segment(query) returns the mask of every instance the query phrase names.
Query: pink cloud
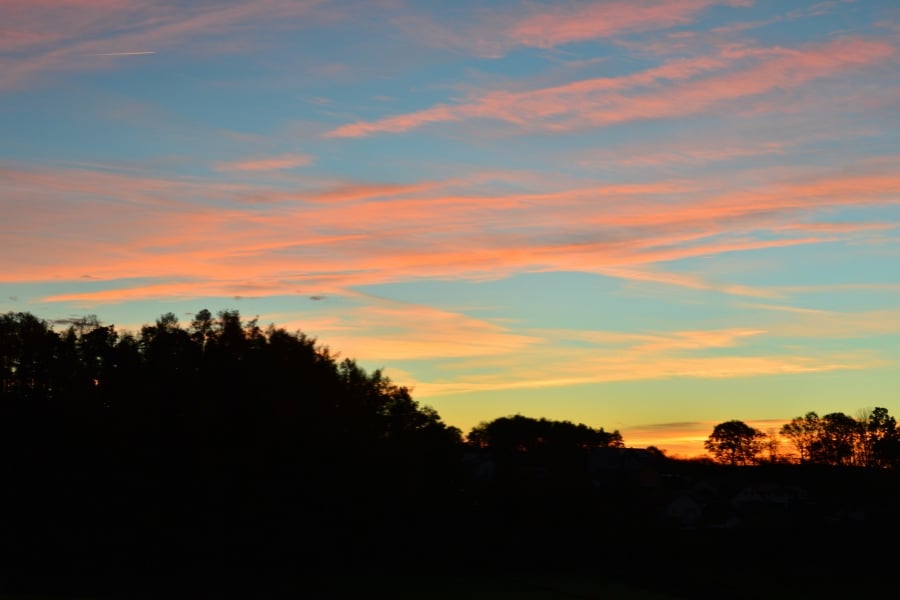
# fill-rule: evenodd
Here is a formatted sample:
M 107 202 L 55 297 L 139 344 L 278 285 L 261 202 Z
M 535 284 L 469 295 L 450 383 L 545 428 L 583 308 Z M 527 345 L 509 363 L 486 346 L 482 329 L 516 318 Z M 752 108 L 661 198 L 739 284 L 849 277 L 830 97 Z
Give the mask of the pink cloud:
M 578 5 L 534 5 L 516 8 L 514 13 L 495 10 L 479 11 L 476 22 L 445 25 L 428 18 L 412 16 L 394 19 L 395 24 L 427 45 L 447 48 L 480 56 L 496 58 L 517 47 L 552 48 L 568 44 L 632 33 L 659 30 L 690 23 L 702 11 L 712 6 L 749 6 L 748 0 L 636 0 L 628 2 L 619 0 Z
M 378 198 L 407 196 L 417 193 L 421 193 L 440 188 L 434 181 L 414 184 L 367 184 L 353 183 L 341 184 L 325 189 L 305 194 L 298 195 L 297 199 L 314 202 L 348 202 L 366 200 Z
M 849 240 L 863 240 L 884 229 L 881 224 L 816 224 L 815 214 L 830 208 L 895 204 L 900 202 L 900 179 L 889 160 L 846 172 L 731 191 L 716 180 L 665 181 L 572 188 L 552 179 L 534 185 L 548 190 L 528 194 L 486 191 L 483 177 L 404 184 L 353 185 L 342 182 L 306 195 L 255 185 L 192 178 L 168 179 L 77 169 L 52 170 L 0 168 L 0 182 L 9 207 L 5 214 L 7 252 L 0 260 L 3 282 L 76 280 L 88 273 L 99 282 L 120 279 L 144 280 L 133 294 L 193 293 L 199 295 L 251 295 L 248 285 L 259 295 L 337 293 L 362 285 L 427 278 L 493 279 L 523 272 L 576 271 L 594 273 L 638 283 L 658 284 L 751 297 L 776 297 L 787 292 L 668 270 L 667 263 L 693 257 Z M 122 296 L 121 285 L 112 283 L 79 298 L 109 301 Z M 452 196 L 444 191 L 471 186 L 478 190 Z M 257 195 L 263 202 L 249 209 L 242 200 Z M 295 202 L 266 202 L 267 198 L 282 198 L 293 195 Z M 161 285 L 160 280 L 174 281 L 172 289 Z
M 629 281 L 661 284 L 690 289 L 715 291 L 731 295 L 758 297 L 771 297 L 779 295 L 769 290 L 736 284 L 722 283 L 713 282 L 698 276 L 679 273 L 673 273 L 645 267 L 632 268 L 612 267 L 595 267 L 594 273 Z
M 763 119 L 749 119 L 744 122 L 730 122 L 724 127 L 715 127 L 705 131 L 691 131 L 666 137 L 655 137 L 649 140 L 629 141 L 613 146 L 565 156 L 564 160 L 591 169 L 608 167 L 645 168 L 668 167 L 681 165 L 698 166 L 740 159 L 768 158 L 788 156 L 807 151 L 814 146 L 819 153 L 823 148 L 840 153 L 840 143 L 852 139 L 879 136 L 878 128 L 871 125 L 861 125 L 854 118 L 835 110 L 828 102 L 818 102 L 816 113 L 811 113 L 807 110 L 801 118 L 796 113 L 789 116 L 767 114 Z M 828 112 L 829 128 L 823 128 L 820 115 L 823 108 Z M 810 106 L 807 99 L 794 97 L 799 109 Z M 838 101 L 859 106 L 861 102 L 851 102 L 845 98 Z M 778 110 L 773 102 L 771 110 Z M 783 100 L 780 105 L 782 109 L 786 106 Z
M 304 154 L 283 154 L 278 156 L 265 158 L 254 158 L 233 162 L 221 163 L 216 166 L 216 169 L 222 171 L 269 171 L 291 169 L 310 165 L 314 160 L 312 156 Z
M 453 105 L 442 105 L 369 123 L 361 122 L 341 126 L 326 134 L 327 137 L 360 137 L 379 132 L 402 132 L 428 124 L 457 121 L 472 118 L 492 118 L 522 124 L 533 118 L 539 119 L 563 115 L 571 110 L 564 103 L 582 101 L 591 94 L 608 93 L 648 85 L 661 80 L 669 80 L 692 76 L 698 73 L 723 67 L 725 63 L 719 59 L 701 58 L 676 60 L 661 66 L 618 78 L 601 78 L 579 81 L 549 88 L 520 92 L 492 91 L 468 103 Z
M 327 133 L 325 137 L 361 137 L 378 133 L 399 133 L 431 124 L 474 119 L 488 119 L 502 121 L 522 127 L 526 131 L 566 131 L 590 126 L 599 127 L 630 121 L 673 117 L 695 114 L 729 102 L 763 95 L 774 90 L 796 88 L 812 81 L 880 62 L 896 56 L 896 47 L 885 42 L 860 38 L 846 38 L 799 49 L 774 48 L 725 53 L 721 56 L 678 60 L 640 72 L 615 78 L 598 78 L 524 92 L 492 91 L 457 104 L 445 104 L 410 113 L 392 116 L 375 121 L 346 124 Z M 742 65 L 746 60 L 757 61 L 749 66 Z M 731 70 L 723 70 L 730 66 L 738 66 Z
M 749 2 L 705 0 L 680 0 L 676 1 L 638 0 L 631 2 L 594 3 L 578 7 L 556 6 L 547 12 L 530 15 L 512 24 L 504 33 L 511 42 L 519 45 L 546 48 L 625 33 L 661 29 L 690 23 L 700 11 L 715 5 L 748 6 Z
M 900 227 L 900 224 L 894 223 L 869 223 L 827 222 L 806 222 L 802 223 L 792 223 L 776 227 L 775 230 L 788 231 L 811 231 L 829 233 L 848 233 L 870 231 L 880 231 L 892 229 Z
M 17 54 L 10 58 L 0 57 L 0 89 L 18 88 L 28 84 L 41 75 L 56 71 L 108 68 L 121 63 L 122 58 L 113 55 L 137 51 L 170 52 L 181 45 L 204 43 L 203 38 L 217 38 L 249 23 L 283 24 L 291 21 L 300 26 L 308 26 L 312 12 L 322 4 L 322 0 L 261 0 L 250 3 L 229 0 L 212 5 L 191 5 L 187 10 L 173 11 L 169 4 L 160 1 L 140 2 L 112 0 L 50 2 L 46 1 L 8 0 L 5 14 L 4 29 L 12 33 L 2 36 L 0 49 Z M 225 46 L 217 44 L 217 51 L 227 50 Z
M 668 143 L 656 141 L 653 145 L 631 146 L 591 152 L 588 156 L 582 155 L 576 159 L 580 165 L 587 167 L 614 164 L 626 167 L 638 167 L 678 165 L 701 165 L 714 162 L 770 155 L 784 155 L 788 150 L 802 142 L 801 140 L 755 141 L 740 140 L 736 142 L 729 135 L 729 140 L 699 139 Z

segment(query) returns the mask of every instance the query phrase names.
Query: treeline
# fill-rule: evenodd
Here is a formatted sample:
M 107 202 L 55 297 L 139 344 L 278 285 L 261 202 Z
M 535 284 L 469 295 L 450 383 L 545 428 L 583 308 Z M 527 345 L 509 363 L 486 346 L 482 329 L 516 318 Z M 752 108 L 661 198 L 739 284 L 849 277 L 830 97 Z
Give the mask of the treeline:
M 473 428 L 467 436 L 468 442 L 478 448 L 490 448 L 498 452 L 524 452 L 549 454 L 602 447 L 624 447 L 624 441 L 619 431 L 606 432 L 604 428 L 594 429 L 584 424 L 576 424 L 569 421 L 561 421 L 531 418 L 520 415 L 501 417 L 489 422 L 484 422 Z
M 491 479 L 501 487 L 506 486 L 509 493 L 535 492 L 538 488 L 560 490 L 587 490 L 592 484 L 589 464 L 592 451 L 601 448 L 624 448 L 624 441 L 619 431 L 607 432 L 603 427 L 596 429 L 582 423 L 532 418 L 521 415 L 514 415 L 480 423 L 467 434 L 467 460 L 471 463 L 475 461 L 490 468 Z
M 459 429 L 445 425 L 436 411 L 413 400 L 409 389 L 394 383 L 379 370 L 367 372 L 351 359 L 342 359 L 305 334 L 243 321 L 237 311 L 199 311 L 185 326 L 171 313 L 131 334 L 87 317 L 60 331 L 30 313 L 0 314 L 0 473 L 5 491 L 0 497 L 0 579 L 54 574 L 81 577 L 97 572 L 96 581 L 110 581 L 109 572 L 126 579 L 150 572 L 175 576 L 183 569 L 217 572 L 300 563 L 309 569 L 350 560 L 380 538 L 388 545 L 408 543 L 418 521 L 452 503 L 461 485 L 463 443 Z
M 47 571 L 111 582 L 110 573 L 126 579 L 151 571 L 176 574 L 186 568 L 201 573 L 284 567 L 286 573 L 302 564 L 305 574 L 327 565 L 382 563 L 394 555 L 421 561 L 421 547 L 452 554 L 454 537 L 482 519 L 493 521 L 498 514 L 483 511 L 498 488 L 473 487 L 473 460 L 492 465 L 500 478 L 525 473 L 522 485 L 530 485 L 535 468 L 555 475 L 554 483 L 589 487 L 587 460 L 592 448 L 624 445 L 620 434 L 569 422 L 513 416 L 478 425 L 465 438 L 433 409 L 415 402 L 408 388 L 394 383 L 379 370 L 369 372 L 302 333 L 242 320 L 238 311 L 200 311 L 183 324 L 170 312 L 136 332 L 120 331 L 91 317 L 53 325 L 27 312 L 0 314 L 0 474 L 6 490 L 0 498 L 0 576 L 13 579 Z
M 797 450 L 800 462 L 840 466 L 852 466 L 882 468 L 899 466 L 900 462 L 900 435 L 895 418 L 884 407 L 876 407 L 870 413 L 854 418 L 843 413 L 830 413 L 821 417 L 815 412 L 809 412 L 801 417 L 796 417 L 782 427 L 779 433 L 789 439 Z
M 895 419 L 886 408 L 877 407 L 868 412 L 862 411 L 856 419 L 840 411 L 820 416 L 813 411 L 794 418 L 778 430 L 765 433 L 738 420 L 734 420 L 718 424 L 704 444 L 708 452 L 719 462 L 741 465 L 790 461 L 806 464 L 876 468 L 894 468 L 900 465 L 900 430 Z M 797 451 L 793 457 L 780 452 L 781 441 L 779 436 L 787 438 Z
M 322 466 L 344 457 L 379 465 L 399 462 L 418 473 L 447 462 L 446 450 L 461 443 L 460 430 L 444 425 L 436 411 L 415 402 L 407 388 L 395 384 L 379 370 L 368 373 L 351 359 L 340 360 L 313 338 L 270 326 L 263 330 L 254 319 L 244 324 L 237 311 L 224 311 L 215 316 L 202 309 L 185 328 L 171 312 L 135 334 L 119 332 L 90 318 L 77 321 L 61 333 L 29 313 L 10 313 L 0 316 L 0 421 L 5 445 L 16 448 L 41 446 L 45 455 L 52 448 L 64 454 L 87 445 L 103 451 L 126 449 L 138 459 L 171 460 L 173 468 L 185 468 L 192 460 L 210 469 L 224 463 L 262 470 L 302 457 L 304 469 L 322 471 Z

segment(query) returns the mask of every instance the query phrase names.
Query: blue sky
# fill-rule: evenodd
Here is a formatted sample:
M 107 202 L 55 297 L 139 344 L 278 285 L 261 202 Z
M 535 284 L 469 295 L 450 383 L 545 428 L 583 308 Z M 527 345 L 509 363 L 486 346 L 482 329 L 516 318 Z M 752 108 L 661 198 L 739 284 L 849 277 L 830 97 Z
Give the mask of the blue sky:
M 890 1 L 615 0 L 587 2 L 226 1 L 6 0 L 0 33 L 0 239 L 0 311 L 30 311 L 50 321 L 94 313 L 104 322 L 132 330 L 170 310 L 185 319 L 202 308 L 228 309 L 306 333 L 370 369 L 381 368 L 464 432 L 481 421 L 517 412 L 619 429 L 631 445 L 656 444 L 676 454 L 695 454 L 715 423 L 736 417 L 768 429 L 810 410 L 849 413 L 877 405 L 900 411 L 900 207 L 900 7 Z

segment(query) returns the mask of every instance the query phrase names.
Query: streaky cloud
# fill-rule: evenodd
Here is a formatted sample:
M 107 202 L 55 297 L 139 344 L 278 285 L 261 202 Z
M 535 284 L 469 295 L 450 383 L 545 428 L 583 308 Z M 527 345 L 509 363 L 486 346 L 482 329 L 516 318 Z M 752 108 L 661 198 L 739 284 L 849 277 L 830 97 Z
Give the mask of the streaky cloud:
M 272 171 L 285 170 L 308 166 L 312 163 L 314 159 L 311 155 L 305 154 L 298 154 L 286 153 L 274 157 L 256 158 L 250 158 L 233 162 L 220 163 L 216 166 L 216 170 L 223 171 L 263 172 Z
M 556 86 L 516 92 L 492 90 L 455 104 L 438 104 L 428 108 L 371 121 L 359 121 L 339 126 L 326 133 L 325 138 L 345 138 L 364 137 L 379 133 L 401 133 L 428 125 L 478 119 L 504 122 L 518 128 L 521 133 L 578 131 L 588 127 L 601 127 L 636 121 L 689 116 L 747 99 L 760 97 L 775 90 L 798 88 L 849 70 L 859 69 L 888 60 L 897 54 L 897 47 L 888 40 L 859 37 L 846 37 L 798 48 L 767 47 L 754 49 L 723 49 L 718 56 L 677 59 L 643 71 L 622 76 L 588 79 Z
M 149 55 L 156 54 L 156 51 L 124 51 L 122 52 L 117 52 L 95 53 L 87 54 L 84 56 L 126 56 Z

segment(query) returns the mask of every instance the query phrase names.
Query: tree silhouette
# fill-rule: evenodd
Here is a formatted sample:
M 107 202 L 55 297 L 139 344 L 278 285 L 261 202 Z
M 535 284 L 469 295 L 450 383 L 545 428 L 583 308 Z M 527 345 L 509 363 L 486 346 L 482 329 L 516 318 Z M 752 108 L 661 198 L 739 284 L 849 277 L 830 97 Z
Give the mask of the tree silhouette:
M 863 428 L 860 422 L 842 412 L 825 414 L 819 421 L 818 437 L 814 440 L 810 448 L 810 460 L 814 462 L 836 466 L 856 464 L 856 451 Z
M 759 430 L 751 427 L 739 420 L 732 420 L 716 425 L 712 433 L 704 443 L 704 447 L 717 461 L 732 465 L 746 465 L 755 463 L 762 448 L 761 440 L 765 438 L 765 434 Z
M 780 433 L 792 441 L 799 454 L 799 458 L 801 462 L 808 462 L 811 458 L 811 448 L 820 436 L 820 426 L 819 417 L 816 412 L 812 411 L 801 417 L 796 417 L 786 424 L 782 426 Z
M 782 427 L 780 433 L 789 438 L 798 450 L 800 461 L 833 466 L 856 466 L 878 468 L 894 466 L 900 456 L 900 436 L 895 419 L 891 416 L 886 408 L 878 407 L 869 411 L 862 410 L 856 419 L 842 412 L 830 413 L 820 418 L 816 412 L 810 412 L 802 417 L 796 417 Z
M 886 408 L 876 407 L 863 419 L 864 441 L 864 465 L 874 467 L 887 467 L 895 465 L 900 457 L 900 435 L 895 418 L 891 416 Z
M 588 485 L 588 461 L 591 451 L 598 448 L 617 447 L 625 446 L 619 431 L 607 432 L 603 428 L 595 429 L 580 423 L 531 418 L 520 415 L 514 415 L 479 424 L 470 431 L 467 437 L 470 446 L 491 457 L 496 466 L 497 478 L 507 484 L 532 492 L 538 487 L 557 490 L 579 488 Z
M 243 321 L 237 311 L 199 311 L 186 329 L 172 312 L 132 334 L 90 318 L 77 321 L 61 332 L 29 313 L 0 313 L 0 473 L 9 492 L 0 499 L 1 556 L 14 572 L 28 556 L 41 555 L 47 569 L 69 564 L 113 565 L 189 561 L 188 553 L 223 553 L 230 560 L 255 560 L 260 547 L 285 556 L 301 552 L 289 540 L 302 540 L 310 549 L 306 561 L 326 560 L 325 546 L 342 553 L 366 536 L 403 539 L 396 528 L 423 518 L 425 510 L 450 501 L 458 485 L 462 446 L 460 431 L 443 423 L 437 411 L 416 402 L 407 388 L 394 383 L 380 371 L 368 372 L 350 359 L 338 362 L 332 353 L 305 334 Z M 171 539 L 191 539 L 191 544 L 171 545 Z
M 477 446 L 503 452 L 521 451 L 526 452 L 536 452 L 562 450 L 583 450 L 602 447 L 624 447 L 624 442 L 619 431 L 607 432 L 602 428 L 594 429 L 584 424 L 575 424 L 571 422 L 529 418 L 521 415 L 514 415 L 482 423 L 471 430 L 467 437 L 468 441 Z

